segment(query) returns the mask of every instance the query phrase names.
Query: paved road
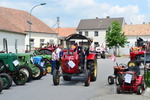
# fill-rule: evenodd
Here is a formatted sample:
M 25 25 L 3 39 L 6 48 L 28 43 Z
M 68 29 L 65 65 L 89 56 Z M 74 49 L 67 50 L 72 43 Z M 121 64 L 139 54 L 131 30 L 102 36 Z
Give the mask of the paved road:
M 113 74 L 113 66 L 117 64 L 113 62 L 109 59 L 98 59 L 98 74 L 97 81 L 95 82 L 91 82 L 90 86 L 89 87 L 85 87 L 84 85 L 83 78 L 75 77 L 69 82 L 63 81 L 63 79 L 61 77 L 60 85 L 56 86 L 54 86 L 52 81 L 52 77 L 49 73 L 47 76 L 45 76 L 41 78 L 43 79 L 30 82 L 23 86 L 16 86 L 14 83 L 13 86 L 8 90 L 3 90 L 1 94 L 0 95 L 0 100 L 125 100 L 129 99 L 136 100 L 142 99 L 143 100 L 149 100 L 150 98 L 148 98 L 142 95 L 137 95 L 134 93 L 120 94 L 116 94 L 116 86 L 114 85 L 108 85 L 107 80 L 107 78 L 108 76 Z M 129 60 L 129 58 L 117 58 L 117 62 L 120 63 L 127 63 Z

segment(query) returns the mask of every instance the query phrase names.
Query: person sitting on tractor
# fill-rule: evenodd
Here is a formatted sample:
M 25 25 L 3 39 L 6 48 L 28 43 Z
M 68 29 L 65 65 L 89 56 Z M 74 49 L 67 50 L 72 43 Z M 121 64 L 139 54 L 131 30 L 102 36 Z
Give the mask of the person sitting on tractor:
M 80 65 L 83 66 L 84 66 L 85 58 L 85 53 L 84 48 L 83 50 L 81 46 L 77 46 L 79 45 L 76 43 L 74 45 L 75 47 L 74 52 L 77 52 L 79 54 L 81 61 Z

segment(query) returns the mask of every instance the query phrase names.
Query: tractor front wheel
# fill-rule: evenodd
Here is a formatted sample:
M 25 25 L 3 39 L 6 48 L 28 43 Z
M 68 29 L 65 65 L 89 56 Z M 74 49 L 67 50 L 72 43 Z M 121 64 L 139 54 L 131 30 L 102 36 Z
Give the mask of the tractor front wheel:
M 12 79 L 10 75 L 6 73 L 1 73 L 0 76 L 3 82 L 3 89 L 9 89 L 11 87 L 12 83 Z
M 109 75 L 108 80 L 109 85 L 110 85 L 114 84 L 114 77 L 112 76 L 110 76 Z
M 53 74 L 53 81 L 54 85 L 59 85 L 60 80 L 59 71 L 56 69 L 54 69 Z
M 25 72 L 21 71 L 19 71 L 18 74 L 15 75 L 15 77 L 13 77 L 13 80 L 16 85 L 24 85 L 27 81 L 27 76 Z
M 28 66 L 20 66 L 19 70 L 25 72 L 27 76 L 27 82 L 31 81 L 32 77 L 32 71 L 30 67 Z
M 119 85 L 117 85 L 117 92 L 119 95 L 122 91 L 121 90 L 121 86 Z
M 142 94 L 143 90 L 142 86 L 138 86 L 137 89 L 137 93 L 138 95 Z
M 91 77 L 90 72 L 91 71 L 87 70 L 85 72 L 85 77 L 84 75 L 85 81 L 85 86 L 89 86 L 90 84 Z
M 36 64 L 35 65 L 37 71 L 38 69 L 38 72 L 36 74 L 32 75 L 32 77 L 35 81 L 36 80 L 40 79 L 43 75 L 43 69 L 40 65 Z

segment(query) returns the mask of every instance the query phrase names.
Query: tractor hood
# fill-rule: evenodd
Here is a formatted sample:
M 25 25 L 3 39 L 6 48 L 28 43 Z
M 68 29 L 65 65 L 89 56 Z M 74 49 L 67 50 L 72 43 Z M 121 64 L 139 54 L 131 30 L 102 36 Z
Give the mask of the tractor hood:
M 0 59 L 4 58 L 13 57 L 17 58 L 16 54 L 14 53 L 7 53 L 9 54 L 5 53 L 0 53 Z

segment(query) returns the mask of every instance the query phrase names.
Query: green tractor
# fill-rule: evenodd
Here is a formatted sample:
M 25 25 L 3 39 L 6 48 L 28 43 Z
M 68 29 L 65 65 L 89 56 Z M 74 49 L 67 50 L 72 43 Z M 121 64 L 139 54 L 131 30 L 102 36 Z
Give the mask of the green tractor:
M 41 78 L 43 75 L 43 69 L 40 65 L 36 64 L 33 64 L 33 55 L 30 53 L 17 53 L 18 58 L 18 62 L 19 61 L 21 66 L 25 66 L 19 69 L 27 74 L 27 82 L 28 82 L 32 79 L 36 80 Z
M 0 52 L 0 76 L 3 82 L 3 89 L 8 89 L 10 88 L 12 84 L 12 79 L 16 85 L 23 85 L 25 84 L 27 80 L 27 76 L 24 72 L 20 70 L 23 66 L 19 66 L 19 63 L 17 59 L 17 55 L 14 53 L 8 53 L 7 42 L 7 41 L 5 38 L 3 41 L 3 51 Z
M 25 84 L 27 80 L 27 76 L 24 72 L 20 70 L 23 66 L 20 66 L 18 61 L 17 59 L 17 55 L 13 53 L 0 53 L 0 73 L 1 73 L 0 75 L 2 79 L 4 84 L 4 88 L 6 88 L 6 89 L 10 87 L 12 84 L 12 78 L 14 82 L 16 85 L 23 85 Z M 11 77 L 9 77 L 10 74 Z M 9 75 L 7 75 L 8 73 Z

